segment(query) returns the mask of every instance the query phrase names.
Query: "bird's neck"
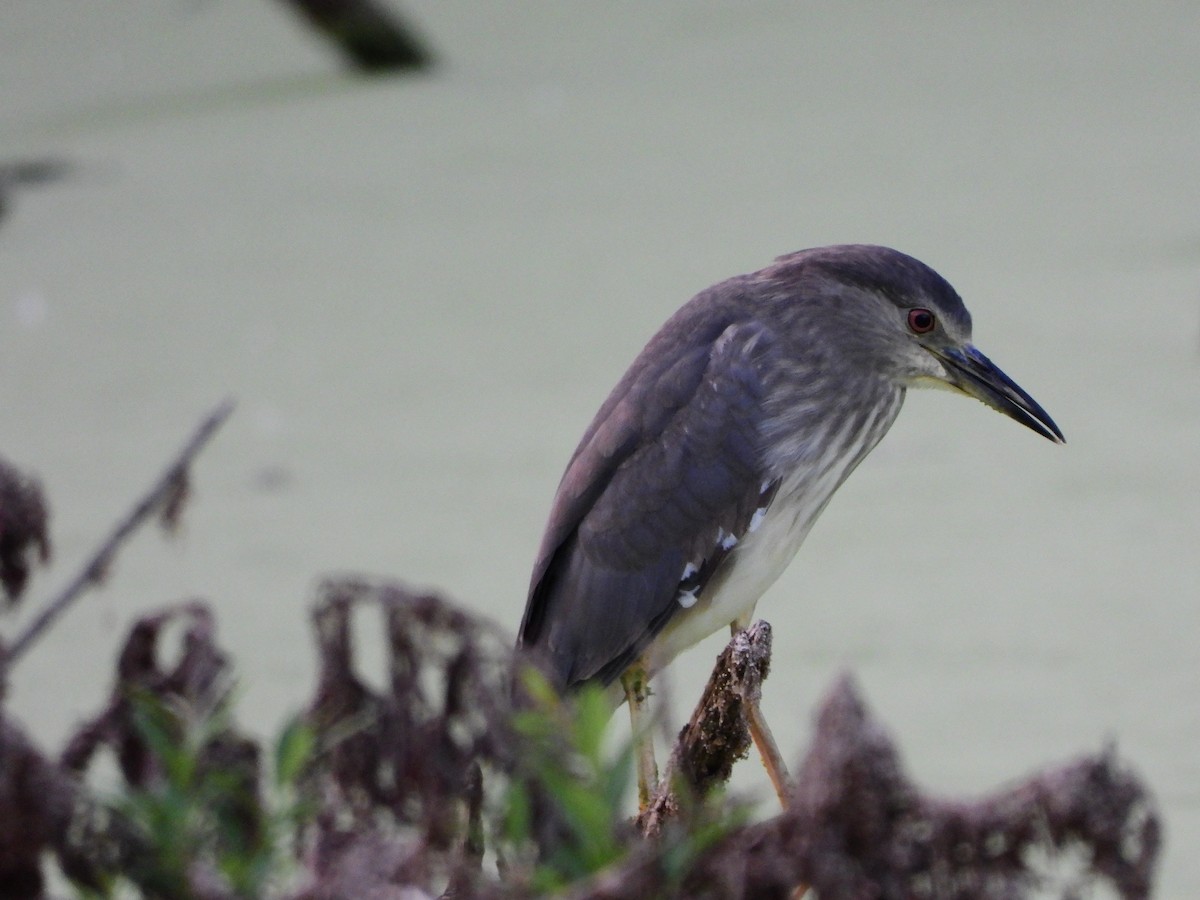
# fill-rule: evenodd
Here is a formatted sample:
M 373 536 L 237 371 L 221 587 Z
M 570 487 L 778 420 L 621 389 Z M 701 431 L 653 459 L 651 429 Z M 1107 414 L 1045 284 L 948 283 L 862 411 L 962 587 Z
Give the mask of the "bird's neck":
M 841 383 L 836 379 L 814 379 L 810 376 L 773 393 L 777 400 L 769 407 L 762 434 L 765 465 L 770 475 L 781 480 L 781 488 L 812 489 L 819 483 L 828 485 L 828 495 L 832 493 L 859 463 L 879 442 L 895 420 L 905 396 L 904 388 L 887 379 L 866 377 Z

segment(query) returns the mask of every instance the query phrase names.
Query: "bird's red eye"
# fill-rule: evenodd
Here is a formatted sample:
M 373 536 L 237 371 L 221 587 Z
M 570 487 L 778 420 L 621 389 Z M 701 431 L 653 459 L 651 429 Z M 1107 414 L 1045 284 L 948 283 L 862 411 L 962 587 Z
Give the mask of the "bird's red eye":
M 925 334 L 933 330 L 936 324 L 936 318 L 930 310 L 923 308 L 914 308 L 909 311 L 908 316 L 908 325 L 911 331 L 916 334 Z

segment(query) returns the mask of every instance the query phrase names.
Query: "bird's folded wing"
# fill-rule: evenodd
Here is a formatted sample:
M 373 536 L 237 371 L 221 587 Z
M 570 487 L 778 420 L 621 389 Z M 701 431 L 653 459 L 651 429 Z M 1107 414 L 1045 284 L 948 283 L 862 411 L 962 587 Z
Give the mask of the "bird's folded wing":
M 535 568 L 519 643 L 542 654 L 564 688 L 592 679 L 608 684 L 633 663 L 673 616 L 698 597 L 724 557 L 750 526 L 755 513 L 771 498 L 775 486 L 765 481 L 759 432 L 765 389 L 764 378 L 776 349 L 771 334 L 756 322 L 706 322 L 707 328 L 671 328 L 652 341 L 608 399 L 584 437 L 561 482 Z

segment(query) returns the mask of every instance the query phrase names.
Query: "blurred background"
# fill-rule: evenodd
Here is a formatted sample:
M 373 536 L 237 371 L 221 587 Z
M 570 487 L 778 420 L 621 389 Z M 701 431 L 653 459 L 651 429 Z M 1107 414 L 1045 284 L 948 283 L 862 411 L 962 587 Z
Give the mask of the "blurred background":
M 438 588 L 515 631 L 548 504 L 570 451 L 609 389 L 660 322 L 700 288 L 799 248 L 846 241 L 890 244 L 938 268 L 973 310 L 976 343 L 1048 409 L 1068 436 L 1063 448 L 948 392 L 915 392 L 890 435 L 843 488 L 758 613 L 775 625 L 775 658 L 763 705 L 789 758 L 803 752 L 813 706 L 840 670 L 852 669 L 927 789 L 967 796 L 1113 740 L 1155 790 L 1167 823 L 1161 897 L 1200 897 L 1200 535 L 1200 6 L 1188 3 L 618 3 L 407 0 L 400 12 L 432 50 L 435 65 L 414 75 L 359 77 L 285 5 L 264 0 L 9 0 L 0 11 L 0 165 L 49 160 L 59 179 L 7 186 L 0 225 L 0 455 L 43 478 L 52 506 L 55 567 L 36 576 L 16 626 L 71 574 L 214 404 L 233 395 L 240 407 L 194 470 L 194 494 L 178 541 L 145 533 L 123 552 L 106 586 L 74 608 L 14 671 L 8 708 L 51 748 L 107 694 L 114 652 L 137 613 L 190 596 L 210 598 L 241 677 L 243 720 L 269 734 L 307 698 L 314 674 L 306 610 L 321 574 L 353 569 Z M 721 636 L 679 660 L 660 690 L 682 722 L 724 640 Z M 771 801 L 766 779 L 754 759 L 736 773 L 737 790 Z

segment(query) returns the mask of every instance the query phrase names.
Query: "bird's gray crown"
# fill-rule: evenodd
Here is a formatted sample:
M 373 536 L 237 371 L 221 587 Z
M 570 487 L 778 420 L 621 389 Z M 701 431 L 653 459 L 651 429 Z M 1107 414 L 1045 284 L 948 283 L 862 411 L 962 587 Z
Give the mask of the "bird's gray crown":
M 957 333 L 967 335 L 971 333 L 971 318 L 960 297 L 951 285 L 933 269 L 916 259 L 891 248 L 875 245 L 837 245 L 798 251 L 778 257 L 773 264 L 759 272 L 761 277 L 794 287 L 800 287 L 824 279 L 840 284 L 853 286 L 881 295 L 900 308 L 934 306 L 939 316 Z

